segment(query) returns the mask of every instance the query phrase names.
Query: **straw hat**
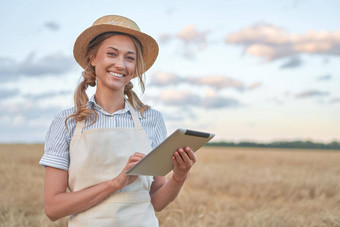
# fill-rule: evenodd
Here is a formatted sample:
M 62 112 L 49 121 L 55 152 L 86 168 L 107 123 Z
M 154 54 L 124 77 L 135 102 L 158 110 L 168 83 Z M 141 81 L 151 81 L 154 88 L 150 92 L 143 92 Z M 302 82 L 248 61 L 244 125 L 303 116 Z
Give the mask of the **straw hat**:
M 110 32 L 118 32 L 132 35 L 137 39 L 138 39 L 142 46 L 143 56 L 144 61 L 145 65 L 145 72 L 152 66 L 156 59 L 158 54 L 158 45 L 156 41 L 150 36 L 140 31 L 140 29 L 137 24 L 133 21 L 125 17 L 116 15 L 108 15 L 100 18 L 95 21 L 92 26 L 88 28 L 79 35 L 75 42 L 73 51 L 74 53 L 74 57 L 81 67 L 85 69 L 86 65 L 86 55 L 89 43 L 97 36 L 103 33 Z

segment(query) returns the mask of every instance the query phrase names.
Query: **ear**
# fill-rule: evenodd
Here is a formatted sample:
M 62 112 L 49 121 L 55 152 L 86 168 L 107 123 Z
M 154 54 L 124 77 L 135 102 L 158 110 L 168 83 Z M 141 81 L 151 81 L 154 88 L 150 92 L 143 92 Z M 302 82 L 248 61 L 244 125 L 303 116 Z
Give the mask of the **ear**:
M 96 61 L 95 57 L 91 56 L 90 59 L 90 63 L 94 68 L 96 65 Z

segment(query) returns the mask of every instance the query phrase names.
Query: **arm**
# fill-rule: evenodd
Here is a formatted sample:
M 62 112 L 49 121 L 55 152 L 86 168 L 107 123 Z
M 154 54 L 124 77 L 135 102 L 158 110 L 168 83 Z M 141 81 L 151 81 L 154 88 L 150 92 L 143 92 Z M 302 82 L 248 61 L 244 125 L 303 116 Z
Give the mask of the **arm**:
M 183 149 L 181 148 L 176 151 L 172 157 L 172 161 L 174 166 L 173 171 L 173 176 L 166 183 L 166 177 L 155 177 L 150 192 L 152 205 L 157 213 L 163 209 L 171 202 L 176 198 L 180 191 L 185 181 L 188 177 L 190 169 L 195 162 L 196 162 L 196 158 L 194 152 L 188 147 Z
M 120 174 L 115 178 L 84 189 L 79 191 L 71 192 L 66 192 L 68 181 L 68 173 L 67 171 L 50 167 L 46 167 L 44 189 L 44 207 L 46 215 L 53 221 L 57 220 L 68 215 L 81 212 L 99 203 L 116 191 L 122 188 L 136 180 L 138 176 L 131 176 L 124 174 L 127 170 L 138 162 L 144 155 L 139 153 L 136 153 L 129 158 L 128 162 Z

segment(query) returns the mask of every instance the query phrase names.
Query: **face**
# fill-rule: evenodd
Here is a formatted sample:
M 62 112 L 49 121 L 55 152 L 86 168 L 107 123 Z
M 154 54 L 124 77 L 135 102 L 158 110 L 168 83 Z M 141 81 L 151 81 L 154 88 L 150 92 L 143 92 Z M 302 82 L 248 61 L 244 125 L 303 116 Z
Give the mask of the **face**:
M 98 49 L 96 56 L 91 58 L 91 65 L 95 67 L 95 71 L 97 78 L 97 90 L 99 89 L 103 91 L 117 91 L 123 94 L 125 85 L 133 78 L 136 67 L 136 49 L 134 44 L 132 40 L 129 36 L 121 35 L 115 35 L 108 38 L 101 43 Z

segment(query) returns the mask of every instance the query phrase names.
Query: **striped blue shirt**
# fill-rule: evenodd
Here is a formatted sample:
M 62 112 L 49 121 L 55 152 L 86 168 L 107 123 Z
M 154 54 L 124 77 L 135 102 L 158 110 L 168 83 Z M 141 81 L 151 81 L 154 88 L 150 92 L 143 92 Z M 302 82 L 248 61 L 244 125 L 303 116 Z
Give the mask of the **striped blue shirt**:
M 39 163 L 40 165 L 53 167 L 68 171 L 70 161 L 69 154 L 70 141 L 74 133 L 77 121 L 73 118 L 69 119 L 67 122 L 68 132 L 65 126 L 65 119 L 70 115 L 74 113 L 74 107 L 72 108 L 66 109 L 56 115 L 47 133 L 45 141 L 44 153 Z M 125 108 L 117 111 L 115 113 L 111 114 L 107 112 L 95 102 L 94 95 L 89 100 L 88 105 L 97 112 L 97 119 L 94 124 L 90 125 L 92 123 L 90 119 L 86 119 L 83 131 L 84 131 L 96 128 L 132 128 L 134 125 L 127 102 L 125 100 Z M 149 138 L 152 148 L 154 148 L 160 144 L 166 137 L 167 132 L 163 118 L 160 112 L 151 108 L 144 111 L 142 115 L 137 111 L 141 124 Z

